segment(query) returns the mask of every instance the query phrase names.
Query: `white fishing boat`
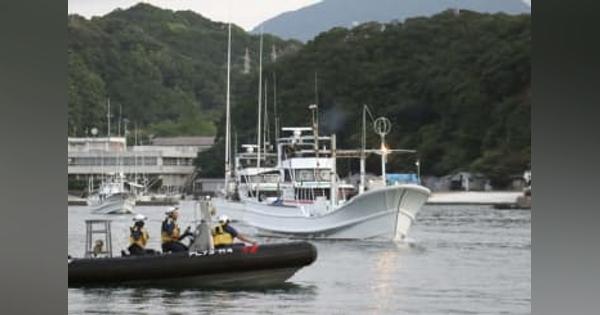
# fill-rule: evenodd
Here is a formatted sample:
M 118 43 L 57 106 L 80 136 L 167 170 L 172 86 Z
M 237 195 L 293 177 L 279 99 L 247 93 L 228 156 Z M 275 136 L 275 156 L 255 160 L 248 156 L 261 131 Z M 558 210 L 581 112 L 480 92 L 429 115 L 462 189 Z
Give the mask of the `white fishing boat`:
M 366 114 L 370 112 L 365 105 L 363 111 L 362 145 L 360 150 L 337 150 L 335 134 L 328 137 L 319 135 L 318 104 L 309 105 L 312 112 L 312 127 L 282 128 L 283 136 L 278 136 L 279 129 L 275 106 L 276 147 L 272 149 L 263 133 L 261 138 L 262 89 L 262 35 L 260 44 L 257 145 L 243 145 L 244 151 L 235 156 L 235 167 L 231 166 L 230 77 L 230 62 L 231 34 L 229 32 L 226 113 L 225 164 L 225 197 L 214 201 L 218 211 L 242 221 L 258 230 L 259 234 L 303 238 L 400 240 L 406 236 L 417 214 L 430 195 L 429 189 L 417 184 L 387 183 L 385 167 L 387 155 L 394 152 L 415 152 L 411 150 L 391 150 L 385 147 L 385 136 L 390 130 L 390 121 L 382 117 L 374 121 L 375 130 L 381 137 L 381 147 L 377 150 L 366 150 Z M 338 158 L 360 158 L 360 184 L 356 187 L 339 179 L 336 164 Z M 365 183 L 365 161 L 368 154 L 381 154 L 381 180 Z M 267 111 L 265 85 L 265 116 Z
M 87 200 L 87 204 L 91 209 L 93 213 L 100 214 L 124 214 L 133 213 L 136 198 L 134 193 L 131 188 L 133 184 L 126 181 L 125 176 L 121 173 L 109 177 L 102 181 L 96 193 L 90 195 Z
M 415 218 L 417 213 L 430 195 L 429 189 L 415 184 L 385 184 L 381 181 L 361 184 L 362 189 L 340 180 L 336 170 L 336 160 L 340 158 L 350 158 L 361 155 L 359 150 L 336 150 L 335 137 L 315 137 L 310 128 L 282 128 L 284 132 L 292 132 L 291 136 L 278 139 L 277 168 L 266 168 L 260 173 L 253 166 L 252 176 L 244 176 L 249 173 L 243 168 L 236 176 L 237 198 L 239 202 L 221 199 L 215 203 L 219 212 L 226 213 L 241 220 L 258 230 L 260 234 L 274 236 L 285 236 L 299 238 L 362 239 L 400 240 L 406 236 Z M 374 153 L 380 150 L 366 150 L 365 154 Z M 248 159 L 253 158 L 247 153 L 243 156 Z

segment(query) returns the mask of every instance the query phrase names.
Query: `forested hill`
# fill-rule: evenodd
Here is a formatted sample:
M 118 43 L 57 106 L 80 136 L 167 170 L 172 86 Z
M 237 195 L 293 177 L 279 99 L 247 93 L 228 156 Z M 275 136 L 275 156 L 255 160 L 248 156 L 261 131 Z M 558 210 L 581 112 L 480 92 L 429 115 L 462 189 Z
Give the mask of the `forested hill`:
M 337 132 L 338 146 L 342 148 L 358 147 L 362 104 L 368 104 L 377 116 L 386 116 L 392 121 L 392 132 L 387 138 L 393 147 L 419 149 L 423 174 L 442 175 L 459 170 L 481 171 L 491 177 L 496 185 L 506 184 L 510 174 L 521 174 L 530 164 L 530 113 L 531 109 L 530 80 L 531 15 L 482 14 L 466 11 L 459 13 L 448 11 L 429 18 L 411 18 L 402 23 L 385 24 L 369 23 L 351 29 L 335 28 L 318 36 L 295 53 L 279 58 L 277 62 L 266 67 L 264 76 L 269 77 L 276 72 L 279 113 L 283 126 L 308 125 L 310 117 L 307 106 L 314 102 L 314 75 L 318 72 L 318 92 L 322 131 L 326 133 Z M 255 89 L 249 87 L 247 97 L 233 108 L 233 128 L 237 131 L 239 143 L 255 142 L 256 114 Z M 220 176 L 223 172 L 223 148 L 221 144 L 198 160 L 205 176 Z M 401 155 L 390 159 L 390 167 L 393 172 L 402 164 Z M 371 133 L 368 144 L 372 147 L 378 147 L 377 137 Z M 377 169 L 378 159 L 368 161 L 372 169 Z M 340 168 L 350 167 L 355 169 L 359 166 L 340 163 Z M 250 86 L 255 87 L 257 80 L 254 76 Z
M 106 102 L 110 98 L 113 120 L 113 134 L 116 133 L 119 110 L 122 109 L 122 117 L 129 120 L 129 131 L 136 125 L 143 130 L 142 134 L 167 135 L 210 135 L 216 132 L 215 122 L 221 117 L 225 94 L 227 39 L 227 24 L 211 21 L 190 11 L 175 12 L 161 9 L 145 4 L 139 4 L 126 10 L 117 10 L 107 15 L 89 20 L 77 15 L 68 15 L 68 135 L 73 136 L 87 135 L 93 126 L 99 128 L 102 134 L 106 134 Z M 250 35 L 235 25 L 232 31 L 233 94 L 237 95 L 235 88 L 257 72 L 258 37 Z M 270 52 L 274 45 L 281 56 L 296 49 L 301 45 L 294 41 L 283 41 L 271 36 L 265 36 L 265 50 Z M 248 48 L 251 62 L 249 74 L 243 75 L 245 49 Z
M 312 5 L 301 8 L 297 10 L 283 13 L 264 22 L 254 28 L 253 32 L 258 32 L 262 29 L 267 32 L 283 38 L 292 38 L 304 41 L 310 40 L 320 33 L 335 27 L 351 27 L 357 23 L 374 22 L 380 22 L 384 23 L 396 20 L 402 22 L 407 18 L 433 15 L 449 9 L 463 9 L 483 13 L 501 13 L 515 14 L 530 13 L 530 6 L 521 0 L 372 0 L 368 1 L 360 0 L 322 0 Z
M 265 36 L 264 77 L 268 79 L 270 121 L 273 128 L 273 74 L 277 75 L 277 103 L 282 126 L 307 125 L 310 117 L 307 106 L 315 102 L 314 77 L 318 72 L 318 95 L 323 133 L 337 132 L 339 148 L 358 147 L 362 104 L 368 104 L 376 116 L 386 116 L 392 120 L 392 132 L 387 138 L 393 147 L 414 148 L 419 150 L 423 174 L 442 175 L 459 170 L 482 171 L 499 183 L 506 182 L 509 175 L 521 173 L 530 164 L 530 69 L 531 15 L 482 14 L 461 10 L 461 14 L 446 12 L 427 18 L 411 18 L 402 23 L 367 23 L 351 29 L 335 28 L 320 35 L 306 44 Z M 203 176 L 222 176 L 224 151 L 222 143 L 226 66 L 227 24 L 213 22 L 193 12 L 175 12 L 141 4 L 126 10 L 117 10 L 105 16 L 88 20 L 78 16 L 68 16 L 68 131 L 70 136 L 84 136 L 94 126 L 106 133 L 106 98 L 111 98 L 114 134 L 120 106 L 131 131 L 134 123 L 147 135 L 204 135 L 217 133 L 219 140 L 215 148 L 204 153 L 198 161 Z M 257 58 L 259 39 L 234 26 L 232 64 L 232 129 L 236 132 L 238 144 L 256 142 Z M 402 161 L 399 156 L 390 158 L 389 170 L 398 171 Z M 250 73 L 243 74 L 246 47 L 250 55 Z M 339 163 L 341 174 L 359 165 Z M 379 146 L 376 137 L 371 133 L 368 140 L 371 147 Z M 377 158 L 368 161 L 370 169 L 378 170 Z M 274 63 L 270 56 L 274 45 L 278 56 Z

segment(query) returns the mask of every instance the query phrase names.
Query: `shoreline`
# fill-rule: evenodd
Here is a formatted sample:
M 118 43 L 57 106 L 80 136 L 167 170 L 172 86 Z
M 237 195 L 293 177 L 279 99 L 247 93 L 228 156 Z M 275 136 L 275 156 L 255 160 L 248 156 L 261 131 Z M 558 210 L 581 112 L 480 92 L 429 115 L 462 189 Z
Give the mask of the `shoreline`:
M 531 198 L 525 198 L 522 191 L 445 191 L 443 192 L 433 192 L 426 203 L 428 205 L 491 205 L 498 209 L 507 209 L 522 208 L 526 209 L 531 208 Z

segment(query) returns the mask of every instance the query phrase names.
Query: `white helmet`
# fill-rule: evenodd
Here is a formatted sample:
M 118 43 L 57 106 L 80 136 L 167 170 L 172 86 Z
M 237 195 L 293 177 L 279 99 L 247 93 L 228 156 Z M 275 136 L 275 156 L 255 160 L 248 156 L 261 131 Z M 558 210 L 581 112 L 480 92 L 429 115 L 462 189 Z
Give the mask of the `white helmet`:
M 142 214 L 137 214 L 133 217 L 133 221 L 137 222 L 144 221 L 148 218 Z
M 219 223 L 224 224 L 229 222 L 229 220 L 228 216 L 223 214 L 224 215 L 220 215 L 218 218 Z
M 178 208 L 176 207 L 171 207 L 164 213 L 168 215 L 169 215 L 178 210 Z

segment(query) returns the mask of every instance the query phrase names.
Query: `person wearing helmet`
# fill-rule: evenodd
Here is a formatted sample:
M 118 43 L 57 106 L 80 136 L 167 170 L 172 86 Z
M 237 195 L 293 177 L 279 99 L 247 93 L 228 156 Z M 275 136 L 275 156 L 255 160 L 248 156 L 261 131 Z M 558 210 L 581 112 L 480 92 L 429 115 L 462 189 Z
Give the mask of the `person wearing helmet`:
M 128 250 L 131 255 L 143 255 L 147 253 L 145 247 L 149 238 L 149 235 L 147 231 L 144 227 L 145 221 L 147 219 L 143 214 L 138 214 L 133 217 L 134 225 L 130 229 L 129 244 Z
M 212 232 L 213 240 L 214 247 L 217 248 L 229 246 L 233 245 L 234 238 L 237 238 L 242 241 L 253 244 L 257 244 L 257 242 L 248 238 L 244 235 L 240 234 L 229 224 L 230 220 L 226 215 L 220 215 L 218 218 L 219 223 Z
M 193 235 L 190 231 L 190 227 L 188 227 L 184 233 L 185 234 L 181 234 L 180 229 L 177 223 L 177 220 L 179 216 L 178 208 L 172 207 L 165 213 L 167 218 L 162 222 L 161 231 L 161 236 L 162 250 L 164 253 L 171 252 L 180 252 L 187 251 L 189 248 L 179 241 L 182 241 L 185 237 Z

